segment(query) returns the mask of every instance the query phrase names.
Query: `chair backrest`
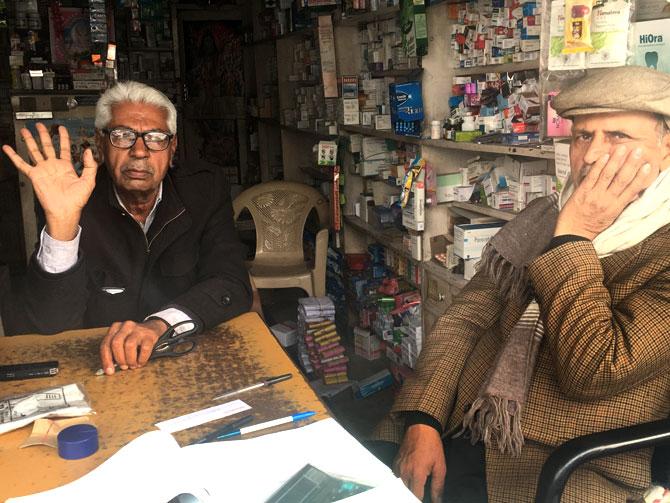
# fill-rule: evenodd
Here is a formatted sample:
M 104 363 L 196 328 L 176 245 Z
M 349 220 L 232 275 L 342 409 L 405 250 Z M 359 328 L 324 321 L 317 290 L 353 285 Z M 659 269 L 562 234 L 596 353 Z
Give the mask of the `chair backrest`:
M 313 188 L 300 183 L 280 181 L 273 181 L 253 186 L 238 195 L 233 201 L 234 217 L 236 221 L 243 209 L 248 209 L 253 219 L 256 230 L 256 254 L 253 263 L 271 265 L 284 264 L 288 265 L 302 263 L 304 259 L 303 248 L 303 228 L 310 212 L 314 207 L 319 218 L 320 226 L 328 225 L 328 204 L 323 195 Z

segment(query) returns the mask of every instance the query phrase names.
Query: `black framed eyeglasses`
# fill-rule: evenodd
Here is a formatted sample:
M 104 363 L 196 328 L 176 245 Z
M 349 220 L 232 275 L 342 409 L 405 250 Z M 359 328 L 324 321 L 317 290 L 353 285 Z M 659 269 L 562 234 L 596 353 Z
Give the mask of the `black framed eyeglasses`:
M 133 147 L 139 137 L 141 136 L 147 149 L 154 151 L 163 151 L 169 146 L 174 135 L 163 131 L 153 130 L 143 132 L 139 132 L 129 128 L 120 127 L 109 129 L 103 129 L 103 131 L 108 137 L 111 144 L 115 147 L 123 149 L 128 149 Z

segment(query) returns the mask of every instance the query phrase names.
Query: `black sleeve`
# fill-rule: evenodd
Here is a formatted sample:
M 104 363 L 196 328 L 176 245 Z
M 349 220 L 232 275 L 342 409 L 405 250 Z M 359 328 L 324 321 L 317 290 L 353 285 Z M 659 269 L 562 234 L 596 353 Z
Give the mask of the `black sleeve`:
M 587 238 L 582 236 L 567 234 L 565 235 L 561 235 L 553 237 L 546 249 L 545 253 L 564 244 L 572 242 L 585 241 L 591 241 Z
M 51 334 L 82 327 L 89 294 L 87 284 L 85 259 L 80 255 L 76 264 L 67 271 L 55 274 L 44 271 L 36 261 L 36 251 L 30 260 L 25 277 L 16 285 L 11 295 L 6 295 L 2 307 L 2 318 L 6 333 L 10 335 L 34 333 Z
M 417 424 L 422 424 L 430 426 L 437 430 L 442 435 L 442 428 L 440 423 L 437 419 L 430 415 L 426 413 L 418 411 L 412 411 L 404 413 L 405 421 L 405 427 L 406 429 L 411 426 Z
M 232 203 L 227 185 L 223 182 L 222 177 L 216 176 L 216 194 L 219 204 L 209 218 L 202 235 L 199 248 L 198 273 L 199 282 L 183 294 L 174 299 L 161 309 L 172 307 L 182 310 L 198 323 L 200 329 L 207 329 L 249 311 L 252 301 L 252 292 L 248 272 L 244 262 L 246 249 L 239 240 L 237 232 L 234 226 Z

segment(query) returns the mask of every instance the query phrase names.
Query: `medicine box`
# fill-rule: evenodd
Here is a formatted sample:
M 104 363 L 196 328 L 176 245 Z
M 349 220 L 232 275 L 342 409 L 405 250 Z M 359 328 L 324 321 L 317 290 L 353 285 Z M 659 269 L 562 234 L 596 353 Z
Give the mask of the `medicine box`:
M 391 109 L 391 118 L 394 123 L 398 120 L 409 121 L 421 121 L 424 117 L 424 113 L 421 86 L 421 82 L 409 82 L 405 83 L 390 84 L 389 93 Z
M 493 223 L 454 225 L 454 253 L 461 258 L 466 259 L 479 258 L 484 247 L 488 242 L 500 229 L 504 224 L 504 222 L 497 222 Z
M 287 321 L 280 323 L 276 324 L 270 327 L 271 331 L 283 347 L 288 347 L 296 344 L 297 340 L 297 324 L 292 321 Z
M 391 386 L 393 383 L 393 377 L 388 369 L 385 369 L 373 375 L 354 384 L 354 391 L 356 398 L 364 398 L 384 389 Z
M 455 201 L 456 199 L 455 187 L 461 185 L 463 176 L 459 171 L 458 173 L 443 174 L 437 175 L 437 202 L 439 203 Z
M 472 279 L 475 274 L 477 269 L 477 265 L 481 258 L 474 258 L 472 259 L 464 259 L 464 280 L 468 281 Z
M 374 116 L 375 122 L 375 129 L 380 130 L 387 130 L 392 128 L 391 119 L 391 115 L 379 114 Z

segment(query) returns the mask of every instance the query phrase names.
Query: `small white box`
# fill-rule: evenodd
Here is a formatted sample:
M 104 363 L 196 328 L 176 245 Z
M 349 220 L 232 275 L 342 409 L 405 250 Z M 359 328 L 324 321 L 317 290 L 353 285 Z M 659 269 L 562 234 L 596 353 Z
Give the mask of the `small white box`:
M 392 128 L 391 119 L 391 115 L 380 114 L 375 116 L 375 129 L 380 130 L 387 130 Z
M 341 99 L 342 106 L 342 110 L 344 114 L 351 113 L 359 113 L 359 104 L 358 99 Z
M 472 194 L 474 190 L 474 185 L 468 185 L 464 186 L 458 186 L 454 188 L 456 200 L 460 202 L 465 202 L 469 201 Z
M 360 112 L 360 115 L 361 125 L 366 126 L 372 126 L 375 114 L 374 112 L 366 111 L 362 111 L 364 112 Z
M 504 222 L 494 222 L 492 223 L 454 225 L 454 253 L 461 258 L 466 259 L 479 258 L 484 247 L 488 242 L 500 229 L 504 224 Z
M 343 120 L 343 125 L 358 125 L 360 122 L 359 117 L 359 113 L 357 112 L 348 113 L 344 112 L 342 120 Z
M 481 258 L 476 258 L 474 259 L 464 259 L 464 279 L 470 281 L 475 274 L 477 266 Z
M 522 52 L 540 51 L 540 39 L 522 39 L 520 42 L 520 47 Z
M 295 322 L 291 321 L 286 321 L 281 323 L 276 324 L 270 327 L 271 331 L 283 347 L 288 347 L 296 344 L 297 340 L 297 326 Z

